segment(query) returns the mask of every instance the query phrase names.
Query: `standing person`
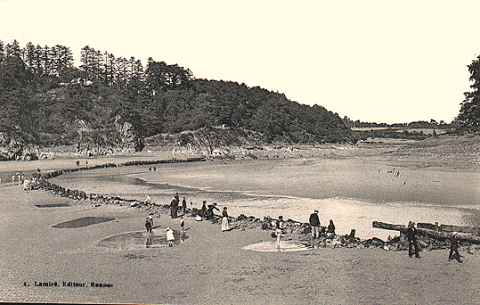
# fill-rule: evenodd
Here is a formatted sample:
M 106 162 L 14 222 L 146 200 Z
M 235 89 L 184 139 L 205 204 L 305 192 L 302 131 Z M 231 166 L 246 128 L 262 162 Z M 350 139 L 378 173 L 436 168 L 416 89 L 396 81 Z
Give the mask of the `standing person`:
M 187 203 L 185 197 L 183 197 L 182 204 L 183 215 L 186 215 Z
M 201 211 L 201 217 L 204 219 L 206 219 L 206 211 L 207 213 L 206 201 L 204 200 L 202 204 Z
M 147 217 L 147 218 L 150 223 L 152 230 L 154 225 L 153 217 L 151 215 Z
M 171 217 L 172 219 L 177 217 L 178 202 L 176 197 L 174 197 L 171 202 L 170 207 L 171 213 Z
M 174 197 L 177 201 L 178 202 L 180 202 L 179 197 L 179 195 L 177 191 Z
M 450 239 L 450 244 L 449 261 L 451 261 L 453 259 L 457 260 L 459 263 L 463 263 L 462 259 L 460 258 L 464 257 L 458 252 L 459 244 L 458 236 L 456 234 L 452 234 L 452 236 Z
M 417 230 L 415 227 L 415 223 L 411 221 L 410 221 L 408 226 L 407 233 L 406 233 L 409 244 L 409 257 L 413 257 L 414 254 L 416 258 L 420 258 L 419 253 L 419 248 L 418 246 L 416 234 L 417 234 Z
M 284 231 L 285 225 L 283 220 L 283 216 L 279 216 L 279 218 L 276 223 L 276 227 L 275 231 L 276 237 L 276 247 L 279 251 L 280 249 L 280 247 L 281 237 Z
M 181 220 L 180 225 L 181 231 L 180 240 L 183 244 L 184 241 L 185 235 L 185 229 L 184 216 L 181 216 Z
M 229 222 L 228 218 L 227 207 L 224 207 L 222 213 L 222 221 L 221 226 L 222 232 L 228 231 L 229 229 Z
M 147 217 L 145 222 L 146 232 L 146 248 L 150 248 L 149 247 L 152 243 L 152 234 L 153 220 L 150 215 L 149 217 Z
M 169 227 L 167 227 L 166 232 L 166 238 L 168 242 L 168 246 L 171 247 L 175 246 L 174 245 L 174 241 L 175 239 L 173 230 Z
M 309 219 L 309 223 L 311 227 L 312 240 L 320 237 L 320 230 L 319 232 L 320 226 L 320 221 L 318 215 L 318 210 L 314 210 L 314 213 L 311 214 Z

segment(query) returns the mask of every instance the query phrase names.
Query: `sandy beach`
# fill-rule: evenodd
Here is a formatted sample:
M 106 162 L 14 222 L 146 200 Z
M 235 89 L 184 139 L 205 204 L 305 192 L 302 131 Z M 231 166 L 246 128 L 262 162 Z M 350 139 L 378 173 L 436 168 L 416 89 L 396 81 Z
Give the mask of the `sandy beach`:
M 0 285 L 0 301 L 113 302 L 137 302 L 171 304 L 453 304 L 459 303 L 476 304 L 480 302 L 476 280 L 480 275 L 478 251 L 467 255 L 464 264 L 448 262 L 448 250 L 423 251 L 421 259 L 409 258 L 405 251 L 385 251 L 381 249 L 334 249 L 324 248 L 293 252 L 258 252 L 241 249 L 258 242 L 271 242 L 270 232 L 257 229 L 221 231 L 220 226 L 186 217 L 186 240 L 170 249 L 164 243 L 165 227 L 180 230 L 178 219 L 173 220 L 165 214 L 154 218 L 154 248 L 146 249 L 143 245 L 145 211 L 141 209 L 106 205 L 96 207 L 88 201 L 76 201 L 40 191 L 23 192 L 20 186 L 3 183 L 0 187 L 0 201 L 2 207 L 0 269 L 4 277 Z M 401 176 L 408 177 L 406 189 L 398 191 L 402 184 L 387 171 L 396 165 L 376 155 L 366 158 L 302 158 L 287 160 L 211 161 L 188 164 L 173 164 L 157 165 L 157 174 L 144 167 L 127 167 L 93 170 L 60 176 L 51 180 L 67 187 L 131 198 L 143 199 L 147 193 L 163 204 L 177 190 L 198 205 L 201 199 L 218 200 L 221 206 L 227 204 L 232 215 L 242 212 L 260 216 L 265 213 L 286 215 L 300 206 L 299 217 L 321 203 L 325 214 L 337 212 L 339 232 L 345 231 L 354 223 L 361 227 L 359 219 L 352 217 L 352 211 L 365 211 L 397 220 L 413 216 L 398 214 L 402 210 L 425 211 L 417 218 L 429 217 L 475 221 L 478 195 L 478 171 L 467 169 L 420 167 L 415 159 L 409 167 L 400 167 Z M 72 167 L 73 160 L 54 160 L 36 164 L 19 163 L 24 171 L 38 167 L 51 168 Z M 291 181 L 311 181 L 308 175 L 318 170 L 321 188 L 301 187 Z M 56 282 L 86 283 L 85 287 L 36 287 L 34 282 Z M 2 169 L 3 173 L 19 170 L 12 162 Z M 458 187 L 463 187 L 463 195 L 458 190 L 453 201 L 448 195 Z M 359 182 L 348 184 L 345 180 L 357 177 Z M 90 287 L 91 282 L 113 287 Z M 257 180 L 261 175 L 252 175 L 255 170 L 262 173 L 262 184 Z M 345 219 L 353 218 L 342 228 L 342 213 Z M 85 220 L 100 219 L 104 221 L 95 224 Z M 413 197 L 417 198 L 417 207 L 410 205 Z M 285 168 L 296 168 L 290 175 Z M 92 164 L 104 160 L 88 160 Z M 367 206 L 355 206 L 367 202 Z M 274 203 L 283 204 L 280 209 Z

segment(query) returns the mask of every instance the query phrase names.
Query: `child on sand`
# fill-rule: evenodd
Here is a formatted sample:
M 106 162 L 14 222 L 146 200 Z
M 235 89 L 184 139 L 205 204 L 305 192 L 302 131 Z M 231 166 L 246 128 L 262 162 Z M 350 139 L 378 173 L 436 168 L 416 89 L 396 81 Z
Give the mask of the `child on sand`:
M 175 239 L 173 230 L 169 227 L 167 227 L 166 232 L 166 237 L 168 242 L 168 246 L 171 247 L 175 246 L 174 245 L 174 241 Z

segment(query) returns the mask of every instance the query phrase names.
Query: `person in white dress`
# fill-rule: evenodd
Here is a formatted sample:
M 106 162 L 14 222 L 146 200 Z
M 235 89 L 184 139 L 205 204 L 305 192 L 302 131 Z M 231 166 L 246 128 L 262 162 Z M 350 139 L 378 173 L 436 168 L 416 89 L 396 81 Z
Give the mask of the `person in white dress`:
M 168 246 L 173 248 L 174 244 L 175 239 L 173 230 L 169 227 L 167 227 L 166 232 L 166 237 L 168 242 Z
M 227 207 L 224 207 L 222 213 L 222 221 L 221 226 L 222 232 L 229 231 L 229 223 L 228 216 Z

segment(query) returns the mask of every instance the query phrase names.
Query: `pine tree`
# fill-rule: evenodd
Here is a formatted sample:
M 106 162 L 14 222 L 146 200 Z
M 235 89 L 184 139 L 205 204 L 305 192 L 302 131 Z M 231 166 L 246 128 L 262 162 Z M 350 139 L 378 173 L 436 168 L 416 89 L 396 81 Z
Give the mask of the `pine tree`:
M 5 57 L 5 47 L 4 42 L 0 40 L 0 63 L 1 65 Z
M 6 45 L 5 52 L 5 57 L 7 58 L 12 57 L 16 57 L 21 59 L 21 49 L 19 44 L 17 40 L 13 40 L 13 42 Z
M 28 67 L 35 73 L 37 73 L 35 65 L 35 47 L 32 42 L 28 42 L 26 45 L 25 50 L 25 62 Z

